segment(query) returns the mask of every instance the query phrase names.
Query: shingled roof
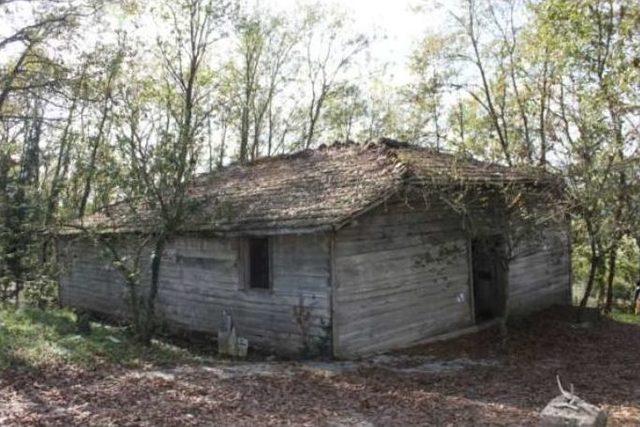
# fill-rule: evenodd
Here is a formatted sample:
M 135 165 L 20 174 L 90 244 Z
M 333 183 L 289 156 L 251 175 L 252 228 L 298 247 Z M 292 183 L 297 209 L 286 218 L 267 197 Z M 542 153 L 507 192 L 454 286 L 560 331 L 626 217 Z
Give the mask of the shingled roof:
M 337 228 L 400 191 L 410 182 L 422 185 L 433 185 L 453 179 L 479 185 L 512 183 L 539 184 L 549 180 L 549 175 L 539 170 L 525 171 L 437 152 L 432 150 L 384 139 L 379 142 L 365 145 L 341 144 L 258 160 L 245 165 L 236 164 L 225 167 L 215 173 L 199 176 L 188 191 L 194 205 L 183 227 L 184 231 L 210 230 L 216 232 L 263 233 L 308 232 Z M 121 232 L 138 230 L 153 222 L 153 212 L 139 208 L 133 215 L 129 203 L 118 203 L 83 219 L 83 225 L 107 232 Z

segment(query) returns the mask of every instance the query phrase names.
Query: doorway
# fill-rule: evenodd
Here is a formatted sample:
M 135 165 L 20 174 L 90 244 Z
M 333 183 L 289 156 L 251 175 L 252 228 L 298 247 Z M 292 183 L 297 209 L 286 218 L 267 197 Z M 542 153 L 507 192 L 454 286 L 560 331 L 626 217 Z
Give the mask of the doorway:
M 480 323 L 495 319 L 504 315 L 505 309 L 505 297 L 506 275 L 503 267 L 504 239 L 500 236 L 489 236 L 472 240 L 472 269 L 475 323 Z

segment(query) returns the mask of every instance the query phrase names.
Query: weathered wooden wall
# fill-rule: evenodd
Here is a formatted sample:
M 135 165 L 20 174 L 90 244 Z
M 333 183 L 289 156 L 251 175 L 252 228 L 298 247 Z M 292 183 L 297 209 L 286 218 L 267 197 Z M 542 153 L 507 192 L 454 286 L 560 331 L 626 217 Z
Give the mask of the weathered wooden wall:
M 273 290 L 246 290 L 240 276 L 239 239 L 229 238 L 179 237 L 167 246 L 162 264 L 157 308 L 159 317 L 169 327 L 215 333 L 218 327 L 222 309 L 231 309 L 239 336 L 248 337 L 251 346 L 257 344 L 284 353 L 300 351 L 305 343 L 311 347 L 330 343 L 329 270 L 329 238 L 325 235 L 294 235 L 273 237 Z M 122 278 L 94 246 L 87 242 L 77 241 L 68 245 L 67 258 L 72 260 L 62 280 L 61 298 L 65 305 L 90 309 L 119 317 L 126 313 Z M 297 320 L 308 316 L 308 320 L 302 322 Z
M 88 239 L 75 237 L 66 239 L 60 241 L 58 247 L 61 262 L 60 291 L 61 303 L 66 306 L 87 309 L 115 318 L 125 318 L 128 312 L 125 301 L 126 293 L 121 273 L 109 261 L 109 254 L 105 248 L 98 248 Z M 149 260 L 148 252 L 140 258 L 144 260 Z
M 467 327 L 475 323 L 472 301 L 471 246 L 469 236 L 464 232 L 460 218 L 444 206 L 436 204 L 428 208 L 416 202 L 395 201 L 376 209 L 345 228 L 338 231 L 335 238 L 334 317 L 334 346 L 337 357 L 352 357 L 407 346 L 433 336 Z M 509 314 L 522 314 L 556 304 L 570 304 L 570 247 L 568 227 L 560 226 L 526 238 L 516 249 L 507 275 Z M 489 234 L 501 234 L 501 228 L 487 227 Z
M 218 327 L 222 309 L 231 309 L 239 333 L 255 344 L 285 353 L 299 352 L 306 345 L 312 348 L 333 344 L 336 357 L 351 357 L 409 345 L 438 334 L 457 330 L 473 324 L 470 243 L 459 218 L 440 204 L 425 208 L 424 203 L 395 201 L 375 209 L 330 236 L 323 234 L 273 236 L 273 290 L 246 290 L 241 279 L 240 240 L 236 238 L 181 237 L 168 244 L 163 261 L 157 308 L 159 317 L 170 327 L 214 333 Z M 520 244 L 509 269 L 509 307 L 512 314 L 524 313 L 553 304 L 570 302 L 570 248 L 567 230 L 558 228 Z M 127 316 L 122 278 L 102 252 L 91 243 L 83 240 L 74 240 L 62 245 L 65 271 L 61 280 L 61 298 L 64 305 L 89 309 L 117 317 Z M 148 261 L 149 255 L 147 251 L 142 258 Z
M 380 207 L 337 232 L 335 244 L 334 346 L 337 357 L 351 357 L 407 345 L 437 334 L 455 330 L 472 324 L 467 240 L 463 232 L 461 222 L 458 218 L 442 206 L 434 206 L 426 210 L 423 202 L 410 207 L 401 200 Z
M 510 314 L 523 314 L 555 304 L 571 304 L 571 282 L 570 244 L 568 227 L 562 227 L 558 226 L 526 239 L 516 247 L 509 268 L 508 280 L 510 285 L 508 302 Z

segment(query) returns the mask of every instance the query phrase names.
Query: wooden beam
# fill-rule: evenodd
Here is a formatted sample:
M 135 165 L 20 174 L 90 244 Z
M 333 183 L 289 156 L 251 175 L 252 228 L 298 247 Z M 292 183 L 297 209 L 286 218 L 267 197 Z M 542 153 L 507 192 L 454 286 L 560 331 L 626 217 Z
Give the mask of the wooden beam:
M 476 321 L 475 316 L 475 298 L 473 278 L 473 259 L 472 242 L 470 238 L 467 238 L 467 257 L 468 273 L 469 295 L 469 302 L 470 318 L 475 325 Z
M 339 353 L 339 339 L 338 322 L 336 321 L 337 299 L 338 283 L 336 279 L 335 262 L 335 230 L 329 234 L 329 293 L 331 332 L 332 355 L 335 359 Z

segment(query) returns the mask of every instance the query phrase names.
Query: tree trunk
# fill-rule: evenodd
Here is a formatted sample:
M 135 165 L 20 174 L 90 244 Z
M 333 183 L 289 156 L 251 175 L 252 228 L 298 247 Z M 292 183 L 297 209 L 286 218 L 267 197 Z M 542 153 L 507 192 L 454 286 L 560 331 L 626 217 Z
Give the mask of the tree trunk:
M 225 119 L 221 132 L 221 137 L 220 141 L 218 157 L 217 162 L 217 166 L 218 168 L 222 168 L 224 161 L 225 152 L 226 144 L 227 124 L 226 119 Z
M 249 132 L 248 117 L 248 109 L 245 107 L 243 107 L 241 118 L 240 140 L 239 155 L 239 160 L 241 164 L 247 163 L 248 158 L 248 136 Z
M 328 85 L 325 83 L 323 83 L 320 94 L 317 100 L 313 99 L 310 106 L 309 115 L 309 120 L 308 127 L 305 144 L 305 148 L 308 149 L 310 148 L 314 140 L 315 136 L 317 123 L 320 117 L 323 105 L 329 89 Z
M 545 128 L 547 109 L 548 111 L 547 104 L 549 98 L 548 89 L 548 72 L 549 60 L 545 55 L 545 58 L 543 66 L 543 77 L 541 95 L 539 113 L 539 126 L 540 148 L 540 152 L 539 165 L 542 167 L 546 166 L 547 160 L 547 137 Z M 548 55 L 547 49 L 545 49 L 545 54 Z
M 140 314 L 140 310 L 141 306 L 138 292 L 139 286 L 139 279 L 134 278 L 134 277 L 126 272 L 122 272 L 125 277 L 125 284 L 129 293 L 129 302 L 133 325 L 134 332 L 137 334 L 142 328 L 142 323 Z
M 609 256 L 608 275 L 607 280 L 606 297 L 606 301 L 604 309 L 604 312 L 608 314 L 611 313 L 613 302 L 613 284 L 615 276 L 616 268 L 617 248 L 618 247 L 614 245 L 610 252 Z
M 83 218 L 85 214 L 88 201 L 89 197 L 91 193 L 92 183 L 94 175 L 94 171 L 97 158 L 97 154 L 99 142 L 97 138 L 92 147 L 88 169 L 87 174 L 85 178 L 84 186 L 78 210 L 77 217 L 79 218 Z
M 587 304 L 592 291 L 595 279 L 597 268 L 600 263 L 599 255 L 598 255 L 594 245 L 592 243 L 591 254 L 590 267 L 588 279 L 586 287 L 582 298 L 579 305 L 578 314 L 578 322 L 580 322 L 582 318 L 582 315 Z
M 478 38 L 475 28 L 476 11 L 474 10 L 473 3 L 469 2 L 468 7 L 468 15 L 469 21 L 467 30 L 467 34 L 470 40 L 474 53 L 474 62 L 480 74 L 482 84 L 481 88 L 485 99 L 485 101 L 482 105 L 488 113 L 491 123 L 497 133 L 499 142 L 506 161 L 509 166 L 512 166 L 512 161 L 508 137 L 505 127 L 500 124 L 499 115 L 494 105 L 494 101 L 491 88 L 482 59 Z
M 166 242 L 166 234 L 162 234 L 157 237 L 155 244 L 151 260 L 151 280 L 150 287 L 146 302 L 144 317 L 144 326 L 141 331 L 140 339 L 142 343 L 149 344 L 152 336 L 155 330 L 155 304 L 159 288 L 159 284 L 161 264 L 162 259 Z
M 639 251 L 638 250 L 639 256 L 640 254 L 640 234 L 639 234 L 635 236 L 635 239 L 636 245 Z M 640 271 L 640 255 L 638 259 L 637 261 L 638 263 L 638 270 Z M 640 279 L 639 277 L 639 281 L 640 283 Z
M 9 235 L 5 248 L 6 264 L 15 285 L 13 296 L 17 306 L 19 302 L 19 298 L 25 282 L 25 277 L 30 271 L 28 262 L 29 248 L 35 238 L 29 226 L 34 216 L 34 205 L 28 194 L 29 190 L 38 187 L 40 162 L 41 157 L 40 150 L 40 141 L 42 130 L 42 117 L 37 105 L 33 111 L 33 117 L 27 119 L 23 155 L 20 172 L 16 182 L 17 189 L 10 201 L 9 214 L 5 221 L 5 227 Z

